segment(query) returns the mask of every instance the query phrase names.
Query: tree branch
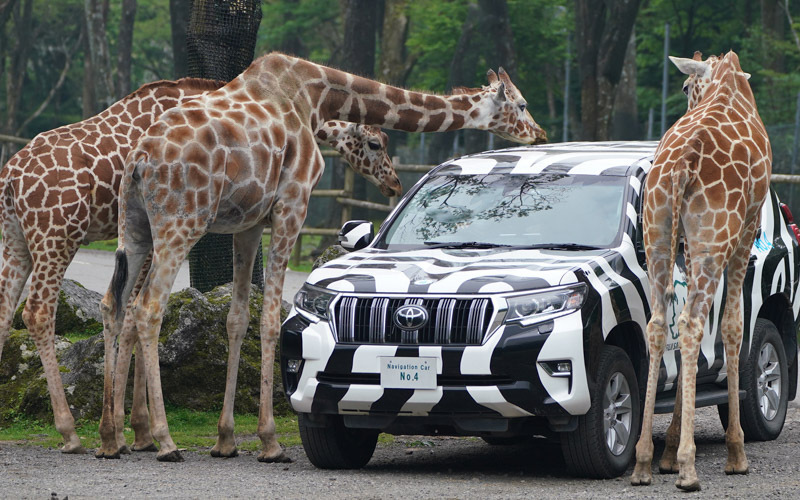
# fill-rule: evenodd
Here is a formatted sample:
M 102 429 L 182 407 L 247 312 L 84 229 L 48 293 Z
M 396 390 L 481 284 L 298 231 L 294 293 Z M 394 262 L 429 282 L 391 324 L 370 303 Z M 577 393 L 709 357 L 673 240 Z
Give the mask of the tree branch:
M 788 0 L 783 1 L 785 2 L 778 2 L 783 9 L 788 19 L 789 23 L 789 27 L 791 31 L 796 45 L 800 52 L 800 38 L 798 34 L 793 25 L 793 20 L 790 13 L 788 4 Z

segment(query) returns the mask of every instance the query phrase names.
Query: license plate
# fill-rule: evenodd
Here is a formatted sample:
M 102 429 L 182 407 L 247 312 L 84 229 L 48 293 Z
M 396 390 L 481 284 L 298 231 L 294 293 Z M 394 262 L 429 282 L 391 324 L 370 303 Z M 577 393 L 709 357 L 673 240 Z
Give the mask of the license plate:
M 437 358 L 433 357 L 380 357 L 380 379 L 382 388 L 399 389 L 435 389 L 437 385 Z

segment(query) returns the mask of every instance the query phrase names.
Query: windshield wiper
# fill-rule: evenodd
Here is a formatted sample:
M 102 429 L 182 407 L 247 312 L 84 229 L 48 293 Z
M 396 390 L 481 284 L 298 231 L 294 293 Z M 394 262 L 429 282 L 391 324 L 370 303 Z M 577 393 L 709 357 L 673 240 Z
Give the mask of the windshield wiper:
M 576 243 L 540 243 L 542 244 L 524 245 L 514 245 L 509 247 L 513 249 L 540 249 L 563 250 L 579 251 L 582 250 L 599 250 L 604 248 L 602 247 Z
M 503 247 L 504 248 L 511 247 L 511 245 L 472 241 L 470 242 L 447 242 L 425 241 L 424 245 L 429 248 L 444 248 L 453 249 L 472 248 L 479 249 Z

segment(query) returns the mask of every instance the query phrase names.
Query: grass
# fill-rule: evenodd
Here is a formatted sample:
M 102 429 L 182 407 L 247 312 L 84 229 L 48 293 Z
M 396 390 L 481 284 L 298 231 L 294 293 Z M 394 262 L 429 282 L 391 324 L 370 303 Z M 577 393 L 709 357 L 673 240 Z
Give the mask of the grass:
M 218 412 L 200 411 L 172 407 L 167 409 L 170 433 L 177 446 L 190 451 L 207 451 L 216 443 Z M 46 423 L 36 420 L 20 418 L 9 426 L 0 427 L 0 441 L 23 442 L 27 444 L 52 448 L 60 448 L 63 444 L 62 438 L 52 423 Z M 244 414 L 235 416 L 235 425 L 238 450 L 257 452 L 261 449 L 261 441 L 256 435 L 258 420 L 257 415 Z M 297 446 L 301 445 L 296 415 L 275 418 L 278 441 L 285 447 Z M 86 422 L 80 421 L 76 423 L 76 430 L 85 448 L 96 449 L 100 444 L 98 429 L 99 421 Z M 133 433 L 126 419 L 126 427 L 124 433 L 129 444 L 133 442 Z M 381 434 L 378 441 L 382 443 L 390 443 L 394 441 L 393 436 Z

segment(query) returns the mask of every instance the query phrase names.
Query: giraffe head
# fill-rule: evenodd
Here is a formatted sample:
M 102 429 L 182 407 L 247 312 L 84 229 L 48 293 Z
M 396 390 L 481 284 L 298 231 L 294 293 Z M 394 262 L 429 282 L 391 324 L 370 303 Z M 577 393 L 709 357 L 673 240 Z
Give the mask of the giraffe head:
M 688 76 L 683 85 L 683 91 L 687 96 L 689 111 L 698 105 L 705 95 L 708 88 L 712 81 L 712 74 L 714 69 L 723 58 L 713 55 L 703 61 L 701 52 L 696 51 L 692 59 L 674 57 L 670 55 L 670 60 L 677 66 L 680 71 Z M 744 77 L 749 79 L 750 75 L 743 72 Z
M 387 150 L 388 136 L 378 127 L 334 120 L 325 123 L 318 135 L 327 135 L 325 139 L 333 148 L 337 150 L 356 172 L 378 187 L 383 195 L 389 197 L 402 195 L 402 185 L 395 171 Z
M 487 130 L 504 139 L 518 143 L 531 144 L 543 143 L 547 141 L 546 133 L 535 121 L 527 108 L 527 102 L 501 66 L 496 74 L 491 68 L 487 73 L 488 85 L 478 89 L 459 87 L 453 89 L 454 94 L 465 94 L 472 95 L 480 112 L 489 118 Z

